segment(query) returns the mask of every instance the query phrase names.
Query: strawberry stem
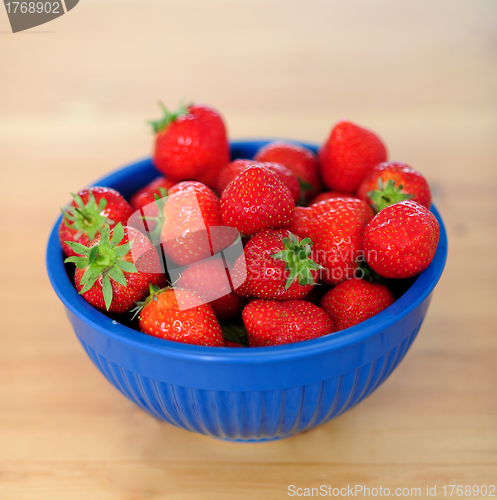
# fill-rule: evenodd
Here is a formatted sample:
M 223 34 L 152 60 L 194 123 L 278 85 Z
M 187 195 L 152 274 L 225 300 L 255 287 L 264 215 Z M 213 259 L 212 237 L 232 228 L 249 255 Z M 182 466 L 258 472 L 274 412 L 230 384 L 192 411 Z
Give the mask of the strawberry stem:
M 114 221 L 102 214 L 108 202 L 103 197 L 97 205 L 94 193 L 90 191 L 86 205 L 78 194 L 71 193 L 77 206 L 70 206 L 65 209 L 61 208 L 65 225 L 72 229 L 81 235 L 85 233 L 90 241 L 94 239 L 97 233 L 101 232 L 105 224 L 113 224 Z
M 377 182 L 378 188 L 379 189 L 370 191 L 366 194 L 372 202 L 373 209 L 377 212 L 381 211 L 382 209 L 401 201 L 413 198 L 414 194 L 402 192 L 403 184 L 396 187 L 395 181 L 390 178 L 386 184 L 380 177 Z
M 188 114 L 188 109 L 189 105 L 181 103 L 176 111 L 170 112 L 166 107 L 162 101 L 159 101 L 158 104 L 161 109 L 163 113 L 163 116 L 157 120 L 150 120 L 146 122 L 152 127 L 154 133 L 158 133 L 165 129 L 173 122 L 179 117 Z
M 289 236 L 281 239 L 285 249 L 280 251 L 270 256 L 276 260 L 281 260 L 285 262 L 285 269 L 289 273 L 285 285 L 285 290 L 288 290 L 293 283 L 297 280 L 300 286 L 313 285 L 317 284 L 312 275 L 312 271 L 317 271 L 323 267 L 311 259 L 311 248 L 313 243 L 310 238 L 305 238 L 299 242 L 297 236 L 289 232 Z
M 141 301 L 137 301 L 135 307 L 129 312 L 133 313 L 132 320 L 133 320 L 139 315 L 146 304 L 150 302 L 150 300 L 157 300 L 157 294 L 163 290 L 165 290 L 153 284 L 149 280 L 149 296 Z
M 112 240 L 110 240 L 110 226 L 106 223 L 100 235 L 100 240 L 97 244 L 87 247 L 81 244 L 69 241 L 65 242 L 80 256 L 70 257 L 65 260 L 65 263 L 73 263 L 80 269 L 86 269 L 81 279 L 82 288 L 79 293 L 83 294 L 91 289 L 97 280 L 102 276 L 102 291 L 106 308 L 109 310 L 113 297 L 113 291 L 111 279 L 116 282 L 125 287 L 127 286 L 126 278 L 124 273 L 134 273 L 138 272 L 134 264 L 124 258 L 129 252 L 133 241 L 119 246 L 124 236 L 124 229 L 120 222 L 114 227 Z

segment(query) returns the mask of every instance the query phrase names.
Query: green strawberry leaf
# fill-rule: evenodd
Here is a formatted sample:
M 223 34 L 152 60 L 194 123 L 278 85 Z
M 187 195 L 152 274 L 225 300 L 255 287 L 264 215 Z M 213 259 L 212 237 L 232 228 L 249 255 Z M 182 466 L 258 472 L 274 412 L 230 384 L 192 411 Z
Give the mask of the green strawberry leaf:
M 86 247 L 82 244 L 72 243 L 72 247 L 80 251 L 85 255 L 77 257 L 70 257 L 65 261 L 73 263 L 80 269 L 86 268 L 79 281 L 81 288 L 80 294 L 84 294 L 92 288 L 97 280 L 101 277 L 102 293 L 107 311 L 111 308 L 113 296 L 113 289 L 111 280 L 126 288 L 128 284 L 125 273 L 137 273 L 138 271 L 134 264 L 123 258 L 128 256 L 134 240 L 128 242 L 124 244 L 117 246 L 123 239 L 125 232 L 124 227 L 120 223 L 112 229 L 112 240 L 110 234 L 111 230 L 108 224 L 103 227 L 99 243 L 93 243 L 91 247 Z
M 107 205 L 107 199 L 103 198 L 101 198 L 99 202 L 98 206 L 96 206 L 96 210 L 99 214 L 100 213 L 104 210 Z M 93 192 L 90 192 L 90 196 L 93 196 L 94 204 L 95 206 L 96 204 L 96 202 L 94 197 Z
M 124 236 L 124 229 L 121 223 L 120 222 L 114 227 L 113 232 L 113 234 L 112 239 L 110 243 L 110 247 L 113 248 L 117 246 L 122 240 Z
M 70 193 L 76 203 L 76 206 L 80 208 L 81 209 L 85 209 L 86 207 L 86 206 L 83 201 L 79 194 L 71 193 Z M 89 198 L 90 200 L 90 197 Z
M 68 258 L 63 262 L 68 263 L 74 263 L 77 268 L 82 269 L 83 269 L 89 265 L 89 258 L 87 257 L 78 257 L 74 256 Z
M 60 207 L 64 220 L 64 221 L 68 227 L 72 227 L 71 226 L 69 223 L 69 221 L 73 222 L 74 220 L 75 222 L 76 218 L 73 214 L 61 207 Z
M 92 247 L 91 248 L 89 255 L 89 263 L 90 265 L 94 263 L 96 258 L 98 257 L 98 246 L 96 245 Z
M 96 199 L 93 191 L 90 189 L 86 206 L 79 194 L 71 193 L 75 205 L 69 205 L 66 209 L 62 209 L 64 224 L 69 228 L 77 232 L 75 234 L 87 234 L 89 241 L 93 240 L 100 231 L 105 223 L 114 224 L 113 220 L 102 214 L 107 204 L 107 199 L 101 197 L 97 207 Z
M 163 116 L 157 120 L 150 120 L 146 122 L 152 127 L 154 133 L 158 133 L 165 129 L 180 116 L 188 114 L 188 106 L 181 103 L 177 111 L 171 113 L 166 107 L 162 101 L 159 101 L 158 104 L 161 109 L 163 113 Z
M 123 257 L 124 256 L 129 252 L 131 247 L 130 243 L 126 243 L 126 244 L 121 245 L 114 248 L 115 256 L 119 258 Z
M 110 245 L 110 228 L 109 224 L 105 224 L 101 232 L 100 237 L 100 241 L 99 245 Z
M 227 322 L 220 322 L 221 329 L 225 340 L 237 343 L 247 348 L 249 345 L 246 328 L 243 323 Z
M 288 273 L 287 279 L 285 285 L 285 291 L 290 288 L 296 279 L 301 286 L 312 285 L 317 284 L 312 275 L 312 271 L 317 271 L 323 267 L 310 258 L 312 242 L 311 238 L 306 238 L 299 242 L 297 236 L 289 232 L 289 236 L 281 239 L 285 249 L 270 256 L 274 259 L 285 262 L 285 269 Z
M 124 274 L 122 270 L 116 265 L 115 265 L 107 272 L 108 276 L 121 285 L 125 287 L 127 286 L 127 282 Z
M 108 311 L 110 307 L 112 302 L 113 294 L 112 286 L 110 282 L 110 279 L 108 274 L 103 275 L 102 284 L 102 291 L 106 308 Z
M 81 279 L 81 284 L 85 285 L 84 286 L 79 293 L 82 294 L 90 290 L 93 286 L 97 279 L 99 278 L 100 274 L 98 271 L 90 266 L 88 266 L 87 270 L 86 270 Z
M 90 249 L 87 247 L 77 242 L 67 241 L 64 242 L 76 253 L 82 255 L 89 255 Z
M 129 273 L 137 273 L 138 271 L 134 264 L 128 261 L 124 260 L 118 260 L 117 259 L 116 264 L 122 271 Z
M 402 192 L 403 184 L 396 187 L 395 181 L 391 179 L 385 184 L 380 177 L 377 182 L 378 189 L 367 192 L 367 197 L 371 200 L 373 208 L 376 213 L 389 206 L 404 200 L 410 199 L 414 197 L 414 194 Z

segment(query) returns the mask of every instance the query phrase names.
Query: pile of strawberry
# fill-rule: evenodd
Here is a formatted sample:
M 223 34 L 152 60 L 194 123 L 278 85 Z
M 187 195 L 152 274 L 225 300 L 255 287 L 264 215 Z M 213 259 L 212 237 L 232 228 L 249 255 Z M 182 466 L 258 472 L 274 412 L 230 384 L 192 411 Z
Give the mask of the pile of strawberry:
M 74 265 L 74 282 L 79 293 L 93 306 L 150 335 L 184 343 L 215 346 L 269 346 L 309 340 L 353 326 L 390 306 L 396 300 L 398 283 L 410 283 L 433 260 L 439 237 L 438 222 L 430 211 L 431 195 L 427 181 L 420 173 L 404 163 L 387 161 L 387 151 L 379 136 L 346 120 L 336 124 L 317 155 L 303 146 L 279 141 L 263 146 L 252 159 L 231 159 L 224 120 L 213 108 L 195 103 L 170 114 L 163 106 L 164 118 L 151 123 L 155 132 L 154 164 L 161 175 L 127 200 L 113 188 L 93 187 L 79 191 L 65 210 L 58 234 L 68 264 Z

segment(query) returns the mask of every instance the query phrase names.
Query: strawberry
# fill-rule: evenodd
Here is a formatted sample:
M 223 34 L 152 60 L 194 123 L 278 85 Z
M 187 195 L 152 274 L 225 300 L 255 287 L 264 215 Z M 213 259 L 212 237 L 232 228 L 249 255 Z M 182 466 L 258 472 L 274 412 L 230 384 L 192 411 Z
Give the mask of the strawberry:
M 59 239 L 64 253 L 68 256 L 74 256 L 78 255 L 69 245 L 67 241 L 76 242 L 86 247 L 103 229 L 107 223 L 111 228 L 120 223 L 126 225 L 133 212 L 132 208 L 120 193 L 113 189 L 105 187 L 91 187 L 80 190 L 77 194 L 71 193 L 73 200 L 65 210 L 61 208 L 63 219 L 59 229 Z
M 321 183 L 319 167 L 317 155 L 309 149 L 303 146 L 296 144 L 281 142 L 278 141 L 267 144 L 258 150 L 254 156 L 254 160 L 265 162 L 274 162 L 283 165 L 295 174 L 300 184 L 301 192 L 301 197 L 300 202 L 304 204 L 314 197 L 321 189 Z
M 216 346 L 224 346 L 224 340 L 220 326 L 212 308 L 204 299 L 194 292 L 179 288 L 167 287 L 160 289 L 156 287 L 151 287 L 150 294 L 144 302 L 137 305 L 136 311 L 139 315 L 140 330 L 144 333 L 171 341 L 197 345 Z
M 237 342 L 232 341 L 228 340 L 225 339 L 224 344 L 225 347 L 236 348 L 244 347 L 243 345 Z
M 159 243 L 163 219 L 162 212 L 164 203 L 170 188 L 176 183 L 162 176 L 155 179 L 143 188 L 134 194 L 130 201 L 131 205 L 135 211 L 128 220 L 128 225 L 136 228 L 148 236 L 154 245 Z
M 320 266 L 310 258 L 312 242 L 309 238 L 302 239 L 285 229 L 266 229 L 253 236 L 244 248 L 244 255 L 238 259 L 244 259 L 247 278 L 241 287 L 234 291 L 243 296 L 277 300 L 281 301 L 302 298 L 307 295 L 316 283 Z M 237 273 L 237 263 L 235 263 L 233 273 Z
M 236 159 L 223 168 L 219 174 L 217 182 L 217 189 L 219 193 L 222 193 L 228 184 L 249 167 L 255 165 L 267 168 L 277 175 L 280 179 L 288 188 L 292 194 L 295 204 L 299 201 L 301 192 L 299 181 L 292 171 L 280 164 L 272 162 L 264 162 L 245 159 Z
M 270 346 L 294 343 L 320 337 L 334 332 L 333 322 L 323 309 L 303 300 L 293 300 L 282 302 L 257 299 L 248 304 L 243 310 L 242 317 L 247 331 L 247 335 L 250 347 Z
M 413 277 L 428 267 L 434 256 L 437 247 L 439 236 L 439 225 L 434 215 L 424 206 L 412 200 L 406 200 L 387 207 L 382 210 L 369 222 L 364 231 L 363 238 L 364 255 L 367 263 L 381 277 L 399 279 Z
M 174 181 L 163 176 L 159 176 L 137 192 L 131 197 L 130 202 L 131 207 L 136 211 L 145 206 L 154 202 L 155 200 L 155 194 L 161 198 L 167 196 L 168 190 L 176 184 Z
M 172 187 L 169 191 L 169 195 L 165 201 L 163 209 L 163 216 L 164 220 L 161 235 L 162 248 L 168 258 L 175 264 L 183 266 L 205 259 L 218 252 L 232 243 L 239 234 L 231 228 L 219 227 L 223 225 L 221 217 L 219 200 L 211 189 L 202 183 L 194 181 L 183 181 Z
M 431 206 L 431 192 L 428 183 L 421 173 L 412 168 L 407 164 L 399 162 L 384 162 L 375 166 L 366 176 L 363 180 L 357 191 L 356 196 L 365 201 L 377 212 L 388 206 L 403 200 L 410 199 L 419 203 L 428 208 Z
M 356 196 L 338 191 L 326 191 L 319 194 L 311 200 L 308 204 L 308 206 L 310 206 L 329 199 L 332 198 L 356 198 Z
M 186 107 L 182 105 L 176 112 L 170 113 L 161 102 L 160 104 L 164 115 L 160 120 L 150 122 L 156 135 L 153 161 L 157 169 L 167 177 L 175 181 L 190 180 L 196 180 L 214 188 L 216 183 L 218 173 L 229 161 L 229 147 L 225 125 L 219 113 L 210 107 L 200 104 L 194 104 Z
M 107 223 L 100 235 L 93 240 L 88 247 L 76 242 L 66 242 L 77 255 L 66 259 L 65 263 L 74 263 L 76 267 L 74 278 L 76 288 L 86 301 L 99 309 L 117 313 L 123 313 L 128 311 L 134 306 L 135 302 L 142 299 L 148 292 L 150 283 L 161 286 L 165 285 L 165 275 L 162 270 L 158 254 L 147 238 L 133 227 L 123 227 L 120 223 L 111 229 Z
M 233 318 L 241 312 L 245 303 L 243 298 L 235 294 L 232 290 L 233 286 L 228 272 L 220 255 L 215 257 L 192 264 L 182 271 L 176 285 L 180 287 L 197 293 L 203 297 L 212 307 L 216 316 L 220 320 L 227 320 Z
M 320 306 L 332 319 L 337 331 L 350 327 L 363 321 L 373 316 L 391 305 L 395 300 L 393 294 L 385 285 L 374 283 L 361 279 L 350 279 L 339 284 L 324 295 L 320 302 Z
M 377 135 L 348 121 L 341 121 L 334 126 L 328 138 L 318 153 L 324 184 L 330 189 L 351 193 L 355 193 L 366 174 L 377 164 L 386 161 L 387 157 L 386 147 Z
M 374 216 L 372 209 L 364 201 L 353 198 L 331 198 L 308 207 L 296 207 L 290 230 L 301 237 L 310 237 L 313 242 L 313 258 L 324 268 L 321 273 L 321 280 L 328 285 L 334 285 L 357 275 L 360 263 L 364 258 L 362 243 L 362 233 L 366 225 Z
M 254 165 L 244 171 L 226 187 L 221 196 L 221 215 L 224 224 L 237 229 L 245 235 L 252 235 L 265 228 L 281 228 L 289 225 L 292 219 L 295 208 L 295 204 L 291 193 L 287 187 L 274 173 L 263 167 Z

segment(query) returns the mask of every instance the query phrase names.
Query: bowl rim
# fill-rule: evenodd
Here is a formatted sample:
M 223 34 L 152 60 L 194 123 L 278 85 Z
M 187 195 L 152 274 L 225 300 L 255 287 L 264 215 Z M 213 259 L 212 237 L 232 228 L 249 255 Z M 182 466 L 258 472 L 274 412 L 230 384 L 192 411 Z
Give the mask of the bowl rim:
M 53 225 L 48 241 L 46 252 L 46 266 L 48 275 L 54 291 L 67 309 L 83 322 L 110 339 L 126 344 L 130 347 L 157 355 L 193 361 L 214 361 L 221 364 L 261 364 L 293 360 L 322 354 L 327 351 L 334 351 L 360 343 L 384 331 L 407 316 L 427 299 L 440 279 L 446 263 L 448 248 L 446 231 L 442 218 L 433 203 L 430 209 L 437 219 L 440 229 L 439 241 L 434 258 L 426 270 L 419 274 L 417 278 L 408 290 L 390 306 L 381 312 L 357 325 L 319 338 L 292 344 L 252 348 L 233 348 L 200 346 L 180 343 L 158 338 L 144 334 L 120 323 L 107 316 L 89 304 L 80 296 L 67 275 L 58 236 L 58 229 L 62 219 L 62 214 Z M 151 162 L 149 157 L 114 170 L 94 181 L 89 185 L 104 185 L 110 187 L 133 172 L 150 166 Z M 231 148 L 256 147 L 281 139 L 245 139 L 230 142 Z M 316 152 L 318 147 L 316 144 L 284 139 L 288 141 L 305 146 Z

